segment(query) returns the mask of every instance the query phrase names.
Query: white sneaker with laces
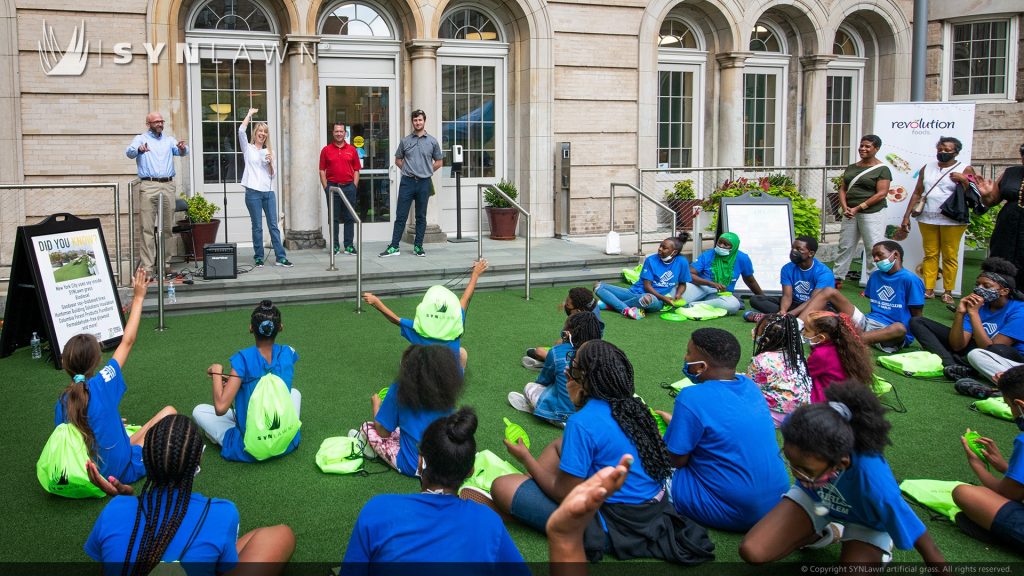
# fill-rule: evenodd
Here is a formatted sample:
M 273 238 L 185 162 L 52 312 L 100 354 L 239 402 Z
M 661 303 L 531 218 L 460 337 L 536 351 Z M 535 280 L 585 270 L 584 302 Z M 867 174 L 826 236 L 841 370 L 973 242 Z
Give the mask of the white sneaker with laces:
M 364 458 L 368 460 L 375 460 L 378 456 L 377 454 L 370 445 L 367 436 L 360 431 L 351 428 L 348 432 L 347 436 L 357 439 L 361 448 Z
M 544 362 L 533 358 L 529 356 L 523 356 L 521 362 L 523 367 L 529 369 L 536 370 L 540 371 L 544 366 Z
M 519 411 L 532 414 L 533 412 L 533 407 L 524 395 L 518 392 L 510 392 L 507 397 L 509 404 L 514 408 Z

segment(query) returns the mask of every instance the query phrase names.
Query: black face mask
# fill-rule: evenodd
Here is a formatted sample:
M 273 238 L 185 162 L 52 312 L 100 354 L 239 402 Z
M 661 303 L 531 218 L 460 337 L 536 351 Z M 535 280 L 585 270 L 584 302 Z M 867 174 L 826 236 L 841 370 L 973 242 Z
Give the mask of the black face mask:
M 803 255 L 800 251 L 792 250 L 789 255 L 790 260 L 795 264 L 801 263 L 804 259 Z
M 936 154 L 937 161 L 944 163 L 951 161 L 955 158 L 956 154 L 947 152 L 940 152 Z

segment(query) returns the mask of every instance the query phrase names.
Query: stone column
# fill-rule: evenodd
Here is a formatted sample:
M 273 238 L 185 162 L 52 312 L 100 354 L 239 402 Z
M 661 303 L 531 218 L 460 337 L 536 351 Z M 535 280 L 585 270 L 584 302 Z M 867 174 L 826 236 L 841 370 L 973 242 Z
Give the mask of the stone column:
M 716 166 L 743 166 L 743 73 L 745 60 L 753 54 L 750 52 L 731 52 L 717 55 L 720 76 L 718 143 Z
M 318 169 L 320 130 L 324 124 L 318 116 L 318 74 L 316 64 L 311 54 L 315 55 L 319 41 L 319 36 L 286 35 L 287 54 L 285 64 L 288 74 L 286 85 L 286 105 L 282 112 L 282 124 L 287 127 L 287 156 L 281 164 L 285 173 L 282 179 L 282 204 L 287 207 L 285 214 L 285 244 L 288 249 L 321 248 L 326 245 L 321 228 L 321 211 L 327 210 L 325 197 L 320 184 Z
M 440 41 L 414 40 L 407 43 L 406 47 L 410 54 L 412 95 L 411 108 L 400 113 L 399 135 L 403 136 L 413 132 L 410 115 L 412 110 L 421 109 L 426 113 L 426 131 L 440 140 L 439 129 L 441 123 L 437 92 L 437 50 L 441 45 Z M 447 241 L 447 236 L 442 230 L 439 224 L 440 214 L 439 198 L 435 196 L 428 204 L 426 232 L 423 243 L 442 243 Z M 415 228 L 415 206 L 411 207 L 402 241 L 410 243 L 414 240 Z M 433 177 L 434 190 L 441 190 L 442 184 L 439 170 Z M 396 178 L 400 179 L 400 173 L 396 173 Z
M 800 163 L 806 166 L 820 166 L 825 164 L 826 158 L 826 92 L 827 65 L 836 58 L 831 55 L 811 55 L 800 58 L 803 74 L 803 97 L 802 108 L 803 112 L 801 132 L 801 148 Z

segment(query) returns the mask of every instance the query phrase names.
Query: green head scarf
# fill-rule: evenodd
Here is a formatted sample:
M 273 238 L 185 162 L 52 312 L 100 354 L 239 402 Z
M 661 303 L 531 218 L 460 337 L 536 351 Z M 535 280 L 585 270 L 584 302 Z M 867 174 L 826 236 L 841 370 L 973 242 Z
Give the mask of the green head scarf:
M 713 281 L 722 285 L 728 287 L 732 281 L 734 273 L 736 257 L 739 251 L 740 241 L 739 236 L 729 231 L 719 235 L 719 239 L 726 239 L 732 244 L 732 248 L 728 256 L 721 256 L 716 253 L 712 263 L 712 271 Z

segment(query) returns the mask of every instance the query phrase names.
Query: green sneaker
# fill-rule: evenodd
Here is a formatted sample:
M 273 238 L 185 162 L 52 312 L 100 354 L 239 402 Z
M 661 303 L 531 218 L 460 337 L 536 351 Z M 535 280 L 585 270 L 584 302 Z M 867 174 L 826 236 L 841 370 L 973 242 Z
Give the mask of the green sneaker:
M 355 256 L 358 254 L 357 253 L 356 249 L 352 246 L 346 246 L 344 250 L 343 254 L 347 256 Z
M 276 260 L 275 265 L 278 266 L 289 268 L 294 266 L 292 262 L 285 258 L 281 258 Z
M 398 247 L 392 246 L 389 245 L 385 250 L 378 255 L 381 258 L 400 255 L 400 251 Z
M 419 257 L 425 257 L 425 253 L 422 247 L 423 246 L 415 245 L 413 248 L 413 255 Z
M 335 244 L 333 248 L 333 252 L 336 256 L 337 255 L 341 252 L 341 248 L 340 245 Z
M 265 265 L 263 259 L 259 258 L 255 258 L 254 263 L 255 261 L 255 267 L 257 268 L 261 268 Z

